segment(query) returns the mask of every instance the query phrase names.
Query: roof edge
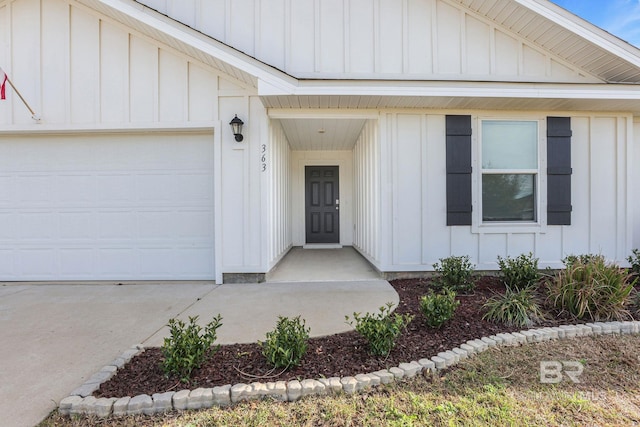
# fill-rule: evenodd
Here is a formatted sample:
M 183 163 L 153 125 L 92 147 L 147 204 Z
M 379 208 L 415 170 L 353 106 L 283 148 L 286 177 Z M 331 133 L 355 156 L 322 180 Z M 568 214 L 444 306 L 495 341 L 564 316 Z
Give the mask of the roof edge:
M 623 100 L 637 100 L 640 87 L 634 84 L 606 84 L 522 83 L 447 81 L 378 81 L 328 80 L 322 81 L 311 80 L 300 81 L 298 85 L 283 91 L 266 83 L 259 84 L 258 91 L 260 96 L 274 96 L 287 95 L 310 96 L 352 95 L 363 96 L 401 96 L 424 97 L 434 96 L 441 97 L 463 97 L 498 98 L 511 97 L 557 99 L 600 99 Z
M 140 3 L 130 0 L 96 0 L 101 4 L 123 14 L 167 35 L 172 38 L 214 57 L 275 87 L 288 88 L 296 85 L 297 79 L 275 68 L 220 42 L 162 14 Z M 171 22 L 166 22 L 162 17 Z M 178 25 L 185 28 L 177 28 Z
M 457 96 L 458 90 L 464 90 L 468 94 L 471 89 L 478 96 L 492 97 L 496 95 L 489 92 L 498 89 L 512 91 L 526 97 L 560 98 L 561 97 L 594 99 L 589 94 L 611 94 L 612 99 L 628 99 L 629 94 L 621 95 L 631 90 L 637 99 L 638 85 L 619 83 L 597 84 L 539 83 L 466 82 L 462 81 L 406 81 L 388 80 L 381 82 L 369 80 L 304 80 L 290 75 L 217 40 L 199 32 L 144 5 L 133 0 L 94 0 L 105 6 L 125 15 L 192 47 L 216 58 L 256 78 L 258 82 L 258 92 L 259 96 L 284 95 L 363 94 L 383 96 L 403 96 L 412 91 L 420 96 Z M 640 49 L 630 44 L 547 0 L 513 0 L 599 47 L 608 51 L 636 67 L 640 68 Z
M 582 38 L 591 42 L 597 46 L 640 68 L 640 48 L 637 47 L 563 8 L 548 0 L 513 0 L 568 30 Z

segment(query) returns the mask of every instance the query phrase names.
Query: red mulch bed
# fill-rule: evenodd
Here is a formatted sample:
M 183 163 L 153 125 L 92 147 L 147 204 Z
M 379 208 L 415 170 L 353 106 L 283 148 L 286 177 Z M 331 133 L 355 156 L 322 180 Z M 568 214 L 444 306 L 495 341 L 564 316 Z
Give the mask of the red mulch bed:
M 93 394 L 97 397 L 120 397 L 202 387 L 206 388 L 230 384 L 328 377 L 342 377 L 371 372 L 396 366 L 402 363 L 431 357 L 442 351 L 450 350 L 469 340 L 504 332 L 516 331 L 523 328 L 511 328 L 482 320 L 482 305 L 488 298 L 505 289 L 496 277 L 484 276 L 477 280 L 474 295 L 458 295 L 460 304 L 453 318 L 438 330 L 426 326 L 419 308 L 419 298 L 430 290 L 429 279 L 411 279 L 397 280 L 390 282 L 400 296 L 400 302 L 395 312 L 415 314 L 414 319 L 399 339 L 391 354 L 386 359 L 373 357 L 368 354 L 366 342 L 356 332 L 351 332 L 311 339 L 301 365 L 279 375 L 273 374 L 257 344 L 225 345 L 193 373 L 190 383 L 181 383 L 177 377 L 166 378 L 161 367 L 162 354 L 159 348 L 150 348 L 127 364 L 109 381 L 101 385 L 100 389 Z M 565 323 L 568 319 L 557 319 L 544 322 L 548 326 Z

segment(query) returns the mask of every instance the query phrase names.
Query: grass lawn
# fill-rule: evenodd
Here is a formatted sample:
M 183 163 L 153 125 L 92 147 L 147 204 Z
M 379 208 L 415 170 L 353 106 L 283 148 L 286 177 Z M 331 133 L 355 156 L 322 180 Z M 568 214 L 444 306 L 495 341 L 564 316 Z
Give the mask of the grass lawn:
M 460 363 L 453 369 L 386 386 L 380 386 L 360 394 L 312 397 L 293 403 L 278 403 L 266 401 L 245 402 L 228 408 L 214 408 L 207 411 L 174 413 L 154 417 L 144 416 L 105 419 L 83 417 L 67 418 L 54 413 L 39 426 L 215 426 L 219 425 L 278 426 L 411 426 L 438 425 L 537 425 L 541 426 L 564 425 L 636 425 L 640 423 L 640 336 L 600 336 L 592 338 L 583 338 L 492 349 Z M 560 361 L 579 362 L 584 368 L 576 384 L 565 374 L 560 383 L 540 383 L 540 365 L 541 361 Z

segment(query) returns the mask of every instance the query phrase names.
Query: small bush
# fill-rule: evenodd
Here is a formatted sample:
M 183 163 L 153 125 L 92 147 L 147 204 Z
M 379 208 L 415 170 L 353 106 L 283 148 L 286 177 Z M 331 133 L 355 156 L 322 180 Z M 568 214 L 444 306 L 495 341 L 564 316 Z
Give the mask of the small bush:
M 503 258 L 498 255 L 498 262 L 501 272 L 501 277 L 506 287 L 515 291 L 519 291 L 533 286 L 537 284 L 541 277 L 538 267 L 538 259 L 533 257 L 532 253 L 527 254 L 522 254 L 513 259 L 509 257 Z
M 631 255 L 627 257 L 627 261 L 631 264 L 630 272 L 636 275 L 636 276 L 640 276 L 640 250 L 636 249 L 632 249 L 632 255 Z
M 601 320 L 622 319 L 629 318 L 630 314 L 626 307 L 630 302 L 630 295 L 637 278 L 631 281 L 631 275 L 623 269 L 614 264 L 607 264 L 601 256 L 586 262 L 576 260 L 568 265 L 565 270 L 560 271 L 554 278 L 546 282 L 549 303 L 554 307 L 579 319 Z
M 366 339 L 369 346 L 370 355 L 379 356 L 387 356 L 395 345 L 395 342 L 401 333 L 413 319 L 413 316 L 408 314 L 403 315 L 395 314 L 391 316 L 392 303 L 388 303 L 384 306 L 380 307 L 378 314 L 373 314 L 367 313 L 363 316 L 359 313 L 353 313 L 353 321 L 349 320 L 349 316 L 345 316 L 347 323 L 353 326 L 355 322 L 355 330 Z
M 482 318 L 490 321 L 504 324 L 508 326 L 530 326 L 545 317 L 536 299 L 533 289 L 530 287 L 519 290 L 514 290 L 508 287 L 504 294 L 495 296 L 489 299 L 483 306 L 487 311 Z
M 587 254 L 583 254 L 581 255 L 569 255 L 565 257 L 562 261 L 565 265 L 566 268 L 576 263 L 587 264 L 596 261 L 605 261 L 603 255 Z
M 274 330 L 266 334 L 266 340 L 258 343 L 262 349 L 263 354 L 266 358 L 268 363 L 273 367 L 287 369 L 299 365 L 307 349 L 310 328 L 305 328 L 305 320 L 298 316 L 292 319 L 285 317 L 279 316 L 276 326 Z
M 473 292 L 474 284 L 472 278 L 474 267 L 470 261 L 468 256 L 452 256 L 439 259 L 439 263 L 433 265 L 436 272 L 441 275 L 436 281 L 442 288 L 451 290 L 457 293 L 462 293 L 467 294 Z
M 222 324 L 220 314 L 205 326 L 204 333 L 202 327 L 197 324 L 198 316 L 190 317 L 188 326 L 183 320 L 170 319 L 168 325 L 170 332 L 170 336 L 165 338 L 161 350 L 164 357 L 162 364 L 165 374 L 169 375 L 174 374 L 179 376 L 182 382 L 187 382 L 191 375 L 192 369 L 198 368 L 207 356 L 216 352 L 220 346 L 212 347 L 217 337 L 216 331 Z
M 637 320 L 640 319 L 640 292 L 636 291 L 635 290 L 630 298 L 630 310 L 633 317 L 633 318 Z
M 442 293 L 438 294 L 431 293 L 421 297 L 420 304 L 421 310 L 425 318 L 427 325 L 433 328 L 438 328 L 453 317 L 455 311 L 461 302 L 456 300 L 456 293 L 451 290 L 446 290 Z

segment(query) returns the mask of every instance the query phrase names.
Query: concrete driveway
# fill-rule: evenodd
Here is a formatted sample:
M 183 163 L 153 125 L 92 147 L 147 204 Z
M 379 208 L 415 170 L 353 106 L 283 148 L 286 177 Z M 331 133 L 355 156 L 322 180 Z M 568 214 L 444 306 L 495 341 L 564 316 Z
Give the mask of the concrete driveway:
M 97 285 L 0 285 L 0 419 L 5 427 L 32 426 L 38 423 L 57 407 L 57 403 L 92 375 L 134 344 L 161 345 L 168 320 L 173 317 L 186 318 L 190 315 L 199 315 L 203 324 L 219 312 L 223 318 L 223 326 L 218 330 L 219 343 L 254 342 L 274 327 L 278 315 L 292 316 L 300 314 L 311 328 L 311 335 L 318 336 L 348 330 L 343 317 L 354 312 L 373 312 L 388 301 L 398 304 L 398 296 L 390 285 L 382 280 L 344 282 L 282 283 L 235 285 L 188 284 Z

